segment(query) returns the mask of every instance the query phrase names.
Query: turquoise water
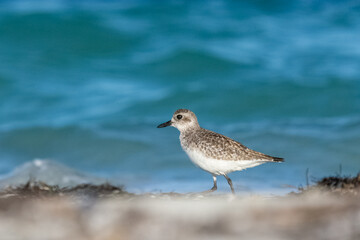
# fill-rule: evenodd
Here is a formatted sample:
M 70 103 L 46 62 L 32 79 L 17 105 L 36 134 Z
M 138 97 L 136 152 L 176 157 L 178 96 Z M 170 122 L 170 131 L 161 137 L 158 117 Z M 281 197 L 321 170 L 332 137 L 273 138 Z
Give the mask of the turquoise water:
M 238 191 L 291 191 L 286 185 L 298 186 L 305 183 L 306 168 L 314 178 L 337 173 L 356 174 L 360 168 L 360 3 L 356 1 L 205 1 L 118 1 L 0 1 L 0 174 L 6 174 L 16 167 L 37 158 L 50 159 L 84 172 L 125 184 L 132 191 L 197 191 L 212 187 L 211 175 L 193 166 L 181 149 L 176 128 L 156 129 L 158 124 L 168 120 L 177 108 L 188 108 L 195 112 L 202 126 L 229 136 L 258 151 L 285 158 L 285 164 L 268 164 L 230 175 Z M 229 191 L 224 179 L 220 179 L 220 191 Z

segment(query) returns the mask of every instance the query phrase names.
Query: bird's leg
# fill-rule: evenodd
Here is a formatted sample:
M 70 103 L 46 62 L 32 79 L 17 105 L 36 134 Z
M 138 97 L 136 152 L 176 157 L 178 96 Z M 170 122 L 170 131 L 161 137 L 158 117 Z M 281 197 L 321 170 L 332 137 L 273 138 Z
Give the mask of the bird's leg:
M 223 176 L 225 177 L 227 181 L 230 186 L 232 193 L 235 194 L 234 188 L 233 187 L 232 180 L 226 175 Z
M 211 191 L 212 192 L 217 190 L 217 180 L 216 175 L 213 175 L 213 181 L 214 183 L 213 187 L 208 191 Z
M 213 178 L 214 184 L 212 188 L 208 190 L 201 192 L 202 193 L 209 193 L 213 192 L 217 190 L 217 180 L 216 175 L 213 175 Z

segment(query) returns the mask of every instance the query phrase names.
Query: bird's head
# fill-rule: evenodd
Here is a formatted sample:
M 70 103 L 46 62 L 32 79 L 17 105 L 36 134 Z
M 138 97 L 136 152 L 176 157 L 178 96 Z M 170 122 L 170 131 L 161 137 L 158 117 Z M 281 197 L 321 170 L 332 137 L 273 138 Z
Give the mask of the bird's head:
M 173 115 L 172 119 L 171 120 L 161 124 L 156 127 L 161 128 L 169 126 L 172 126 L 176 128 L 181 132 L 186 131 L 191 129 L 195 129 L 200 128 L 200 127 L 198 123 L 196 115 L 191 111 L 187 109 L 178 109 Z

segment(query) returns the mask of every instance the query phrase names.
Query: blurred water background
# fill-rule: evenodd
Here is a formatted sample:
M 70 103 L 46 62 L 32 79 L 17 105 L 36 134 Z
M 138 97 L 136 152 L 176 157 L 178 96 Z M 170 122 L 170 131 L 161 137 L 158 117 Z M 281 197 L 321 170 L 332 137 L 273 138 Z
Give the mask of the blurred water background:
M 212 186 L 211 175 L 193 166 L 180 147 L 177 130 L 173 128 L 157 129 L 157 125 L 169 119 L 177 108 L 188 108 L 194 111 L 203 127 L 225 134 L 258 151 L 285 158 L 285 164 L 267 164 L 241 172 L 231 174 L 236 190 L 242 192 L 281 192 L 293 190 L 286 185 L 298 186 L 306 184 L 306 168 L 311 179 L 341 172 L 346 175 L 355 174 L 360 170 L 360 1 L 287 0 L 207 1 L 122 1 L 10 0 L 0 2 L 0 175 L 7 176 L 13 169 L 36 158 L 50 159 L 80 171 L 124 185 L 131 191 L 172 191 L 183 192 L 204 190 Z M 226 181 L 220 178 L 220 191 L 229 191 Z

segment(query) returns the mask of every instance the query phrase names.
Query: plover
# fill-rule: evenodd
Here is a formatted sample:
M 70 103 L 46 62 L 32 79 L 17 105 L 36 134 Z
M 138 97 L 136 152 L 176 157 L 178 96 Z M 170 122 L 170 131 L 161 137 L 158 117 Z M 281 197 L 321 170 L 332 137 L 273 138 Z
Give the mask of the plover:
M 214 184 L 212 188 L 205 192 L 212 192 L 217 190 L 217 176 L 221 175 L 225 177 L 230 187 L 233 194 L 235 193 L 231 179 L 226 174 L 236 171 L 240 171 L 249 168 L 254 167 L 267 162 L 283 162 L 284 158 L 273 157 L 253 150 L 232 139 L 220 134 L 200 127 L 196 115 L 191 111 L 187 109 L 178 109 L 173 115 L 171 120 L 156 126 L 159 128 L 170 126 L 177 128 L 180 132 L 180 142 L 183 149 L 187 154 L 193 163 L 202 169 L 212 174 Z

